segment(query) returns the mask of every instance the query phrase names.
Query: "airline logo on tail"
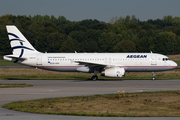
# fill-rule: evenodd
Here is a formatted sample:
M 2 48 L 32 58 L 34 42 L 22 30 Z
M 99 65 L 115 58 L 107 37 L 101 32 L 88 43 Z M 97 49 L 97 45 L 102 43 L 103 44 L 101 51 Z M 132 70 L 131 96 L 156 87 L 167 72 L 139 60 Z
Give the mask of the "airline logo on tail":
M 24 52 L 24 49 L 35 51 L 33 49 L 23 46 L 23 42 L 26 42 L 22 40 L 18 37 L 18 36 L 12 33 L 8 33 L 9 37 L 10 36 L 16 37 L 14 39 L 10 39 L 10 42 L 15 41 L 19 41 L 21 46 L 16 46 L 12 47 L 12 51 L 15 49 L 21 49 L 21 54 L 20 52 L 19 58 L 21 58 Z
M 10 43 L 12 49 L 13 55 L 19 58 L 20 58 L 24 57 L 22 56 L 26 54 L 39 53 L 29 42 L 24 36 L 17 28 L 16 26 L 12 25 L 6 25 L 7 30 Z

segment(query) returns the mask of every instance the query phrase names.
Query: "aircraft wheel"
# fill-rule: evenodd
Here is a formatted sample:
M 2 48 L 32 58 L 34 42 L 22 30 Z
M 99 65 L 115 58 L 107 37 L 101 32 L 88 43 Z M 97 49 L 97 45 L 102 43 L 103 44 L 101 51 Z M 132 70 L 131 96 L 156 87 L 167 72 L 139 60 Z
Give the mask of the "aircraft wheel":
M 153 82 L 155 80 L 155 76 L 153 71 L 152 73 L 152 78 Z
M 92 79 L 94 81 L 95 81 L 99 78 L 97 77 L 99 76 L 96 75 L 92 76 L 91 80 Z

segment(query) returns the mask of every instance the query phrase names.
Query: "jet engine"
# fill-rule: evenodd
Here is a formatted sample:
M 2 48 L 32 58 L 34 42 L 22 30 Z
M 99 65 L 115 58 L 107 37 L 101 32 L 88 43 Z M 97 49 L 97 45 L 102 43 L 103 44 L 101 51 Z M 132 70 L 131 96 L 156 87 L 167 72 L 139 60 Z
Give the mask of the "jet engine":
M 101 76 L 112 77 L 124 77 L 125 76 L 125 72 L 124 68 L 115 67 L 113 68 L 105 69 L 105 71 L 101 72 Z

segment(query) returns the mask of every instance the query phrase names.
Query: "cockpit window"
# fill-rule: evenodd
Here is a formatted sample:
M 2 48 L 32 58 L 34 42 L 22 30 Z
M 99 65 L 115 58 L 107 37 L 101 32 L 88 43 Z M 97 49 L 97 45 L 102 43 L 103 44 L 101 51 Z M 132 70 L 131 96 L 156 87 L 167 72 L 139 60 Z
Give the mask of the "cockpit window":
M 165 61 L 169 61 L 170 59 L 168 58 L 164 58 L 161 60 Z

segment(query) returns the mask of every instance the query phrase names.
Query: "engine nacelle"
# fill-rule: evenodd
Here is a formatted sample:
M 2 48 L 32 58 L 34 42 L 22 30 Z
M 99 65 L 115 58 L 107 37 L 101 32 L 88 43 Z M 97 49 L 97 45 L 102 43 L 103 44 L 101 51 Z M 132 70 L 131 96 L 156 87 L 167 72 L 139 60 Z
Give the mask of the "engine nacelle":
M 106 70 L 102 72 L 101 75 L 101 76 L 112 77 L 124 77 L 125 76 L 125 72 L 124 68 L 114 67 L 115 68 L 104 69 Z

